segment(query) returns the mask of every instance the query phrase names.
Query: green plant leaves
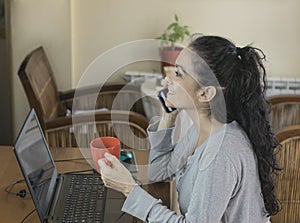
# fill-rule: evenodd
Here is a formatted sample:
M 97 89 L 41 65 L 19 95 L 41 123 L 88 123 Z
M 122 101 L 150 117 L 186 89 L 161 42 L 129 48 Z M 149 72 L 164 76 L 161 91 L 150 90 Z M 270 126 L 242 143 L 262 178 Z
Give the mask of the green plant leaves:
M 167 45 L 168 41 L 170 41 L 174 46 L 174 43 L 179 42 L 183 42 L 185 38 L 186 37 L 190 36 L 190 34 L 189 27 L 186 25 L 183 26 L 179 24 L 179 20 L 177 15 L 175 13 L 175 17 L 174 15 L 175 22 L 172 23 L 168 25 L 164 32 L 161 36 L 157 37 L 157 39 L 161 39 L 163 45 Z

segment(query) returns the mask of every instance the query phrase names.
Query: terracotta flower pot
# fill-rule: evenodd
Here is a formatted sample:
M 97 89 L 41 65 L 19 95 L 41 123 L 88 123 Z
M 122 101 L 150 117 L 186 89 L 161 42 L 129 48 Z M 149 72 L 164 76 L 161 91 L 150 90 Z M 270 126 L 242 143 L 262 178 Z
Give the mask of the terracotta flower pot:
M 183 48 L 179 47 L 162 47 L 164 48 L 160 48 L 159 51 L 161 59 L 162 67 L 162 72 L 164 72 L 164 67 L 167 66 L 175 66 L 176 59 Z

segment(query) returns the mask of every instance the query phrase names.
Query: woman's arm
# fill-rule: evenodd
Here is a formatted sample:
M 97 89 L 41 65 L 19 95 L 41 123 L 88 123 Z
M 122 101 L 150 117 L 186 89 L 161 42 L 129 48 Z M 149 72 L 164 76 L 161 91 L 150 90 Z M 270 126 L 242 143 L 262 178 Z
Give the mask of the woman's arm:
M 168 179 L 173 178 L 178 170 L 179 170 L 185 165 L 187 158 L 191 155 L 197 140 L 198 136 L 195 127 L 190 128 L 185 136 L 181 140 L 174 144 L 173 140 L 173 136 L 175 128 L 174 124 L 175 120 L 174 116 L 170 116 L 170 114 L 163 114 L 162 118 L 156 117 L 152 119 L 148 128 L 148 134 L 151 146 L 149 158 L 148 176 L 150 181 L 160 181 Z
M 150 195 L 139 186 L 134 187 L 129 194 L 122 208 L 123 211 L 136 217 L 144 221 L 149 222 L 172 223 L 176 222 L 181 223 L 213 223 L 220 222 L 237 185 L 237 176 L 236 171 L 229 159 L 220 159 L 213 163 L 205 170 L 200 171 L 195 175 L 194 182 L 185 182 L 190 187 L 185 187 L 183 194 L 188 194 L 190 197 L 190 201 L 184 215 L 178 215 L 173 211 L 162 205 L 161 200 L 156 199 Z

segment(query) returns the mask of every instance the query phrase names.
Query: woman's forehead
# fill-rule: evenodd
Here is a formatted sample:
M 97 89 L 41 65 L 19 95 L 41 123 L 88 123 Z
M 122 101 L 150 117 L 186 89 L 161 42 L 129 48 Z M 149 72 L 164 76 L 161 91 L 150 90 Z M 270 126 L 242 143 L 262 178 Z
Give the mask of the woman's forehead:
M 195 72 L 195 65 L 203 63 L 203 59 L 199 56 L 193 51 L 189 48 L 184 48 L 179 55 L 176 60 L 176 65 L 178 65 L 178 67 L 183 69 L 185 72 L 194 76 L 198 72 Z
M 177 64 L 181 66 L 184 66 L 182 65 L 188 66 L 192 65 L 192 54 L 193 54 L 189 48 L 184 48 L 180 53 L 177 58 L 176 63 Z
M 189 73 L 195 73 L 194 70 L 195 66 L 193 65 L 197 64 L 201 64 L 205 63 L 203 59 L 196 53 L 191 49 L 189 48 L 184 48 L 181 52 L 177 58 L 176 63 L 176 64 L 180 65 L 183 69 Z
M 218 85 L 218 82 L 216 77 L 213 72 L 203 58 L 196 53 L 190 48 L 184 48 L 179 55 L 176 61 L 176 65 L 180 67 L 187 73 L 196 80 L 203 79 L 205 79 L 207 83 L 213 83 L 217 85 Z

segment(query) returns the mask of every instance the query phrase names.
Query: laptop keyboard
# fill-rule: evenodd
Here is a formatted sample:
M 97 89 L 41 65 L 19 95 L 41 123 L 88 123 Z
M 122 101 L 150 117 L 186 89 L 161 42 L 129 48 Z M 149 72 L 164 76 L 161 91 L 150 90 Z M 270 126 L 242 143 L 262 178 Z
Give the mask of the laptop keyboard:
M 71 176 L 72 177 L 66 203 L 64 210 L 62 221 L 64 223 L 75 223 L 79 222 L 90 223 L 102 223 L 104 218 L 105 203 L 106 193 L 106 189 L 99 175 L 84 175 L 76 174 Z

